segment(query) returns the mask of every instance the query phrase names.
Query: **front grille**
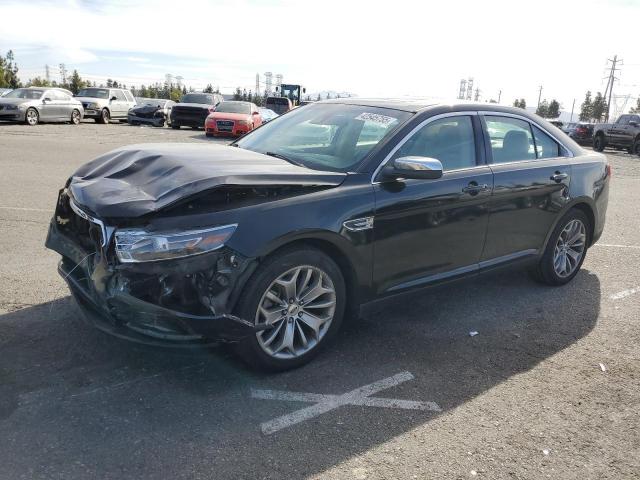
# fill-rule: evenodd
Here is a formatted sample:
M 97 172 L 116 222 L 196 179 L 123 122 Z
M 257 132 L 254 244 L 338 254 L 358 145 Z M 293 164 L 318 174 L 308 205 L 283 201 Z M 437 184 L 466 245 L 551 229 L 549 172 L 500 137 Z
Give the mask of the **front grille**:
M 89 102 L 82 102 L 83 108 L 87 109 L 89 104 Z
M 220 120 L 215 122 L 217 123 L 216 124 L 218 131 L 225 132 L 232 132 L 234 124 L 234 121 Z
M 4 108 L 4 106 L 2 105 L 0 105 L 0 110 L 3 110 Z
M 150 111 L 152 112 L 135 112 L 134 115 L 140 118 L 147 118 L 149 119 L 154 118 L 156 112 L 154 111 Z

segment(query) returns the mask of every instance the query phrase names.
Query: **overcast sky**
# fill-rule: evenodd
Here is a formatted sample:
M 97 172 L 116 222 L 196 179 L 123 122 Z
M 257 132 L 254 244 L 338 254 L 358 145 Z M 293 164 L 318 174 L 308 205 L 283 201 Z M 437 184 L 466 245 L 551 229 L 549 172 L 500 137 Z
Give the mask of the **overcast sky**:
M 14 50 L 23 80 L 44 74 L 44 65 L 48 63 L 56 77 L 58 64 L 64 62 L 69 70 L 77 69 L 82 76 L 99 82 L 109 77 L 131 84 L 162 82 L 166 73 L 183 76 L 186 84 L 200 89 L 209 82 L 229 93 L 237 86 L 255 88 L 255 73 L 283 73 L 285 82 L 305 84 L 307 91 L 330 90 L 353 92 L 361 96 L 433 96 L 456 98 L 460 78 L 473 77 L 483 100 L 496 99 L 502 89 L 502 103 L 511 103 L 515 97 L 524 97 L 529 105 L 536 105 L 539 85 L 543 85 L 543 98 L 557 98 L 568 111 L 575 97 L 580 104 L 587 89 L 604 91 L 606 60 L 616 54 L 625 60 L 614 93 L 638 95 L 640 91 L 640 0 L 570 0 L 396 1 L 310 0 L 127 1 L 61 0 L 53 2 L 0 0 L 0 11 L 3 19 L 0 31 L 0 51 Z

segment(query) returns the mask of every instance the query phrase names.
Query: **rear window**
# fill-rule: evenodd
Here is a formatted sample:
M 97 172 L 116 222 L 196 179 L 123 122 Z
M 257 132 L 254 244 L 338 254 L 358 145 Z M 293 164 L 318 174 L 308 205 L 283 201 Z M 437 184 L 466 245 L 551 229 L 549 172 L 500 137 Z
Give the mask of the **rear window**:
M 205 104 L 212 105 L 216 103 L 212 95 L 194 93 L 190 93 L 183 96 L 180 101 L 182 103 L 190 103 Z

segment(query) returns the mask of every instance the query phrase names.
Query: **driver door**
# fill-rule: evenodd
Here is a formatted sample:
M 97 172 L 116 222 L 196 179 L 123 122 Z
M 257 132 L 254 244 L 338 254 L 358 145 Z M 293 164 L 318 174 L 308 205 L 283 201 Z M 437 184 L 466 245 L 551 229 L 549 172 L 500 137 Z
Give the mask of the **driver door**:
M 411 156 L 436 158 L 443 164 L 443 177 L 432 180 L 400 180 L 385 181 L 379 177 L 374 182 L 376 209 L 374 224 L 375 249 L 374 260 L 374 284 L 378 294 L 439 281 L 478 270 L 478 265 L 483 251 L 488 221 L 488 203 L 493 189 L 493 174 L 484 161 L 480 123 L 475 113 L 455 114 L 432 117 L 401 142 L 390 159 Z

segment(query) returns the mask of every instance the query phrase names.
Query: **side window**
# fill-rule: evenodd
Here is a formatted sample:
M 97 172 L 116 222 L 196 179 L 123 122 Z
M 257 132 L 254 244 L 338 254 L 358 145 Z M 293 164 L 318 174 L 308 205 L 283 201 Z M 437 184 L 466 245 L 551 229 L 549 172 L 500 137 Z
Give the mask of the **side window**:
M 531 160 L 536 158 L 535 148 L 530 126 L 528 122 L 516 118 L 493 116 L 486 116 L 485 119 L 487 130 L 490 140 L 493 159 L 493 163 L 503 163 L 515 161 Z
M 113 94 L 115 95 L 118 101 L 126 101 L 126 98 L 121 90 L 114 90 Z
M 623 115 L 621 116 L 620 116 L 617 123 L 621 125 L 625 125 L 628 124 L 629 118 L 629 116 L 627 115 Z
M 394 154 L 393 159 L 408 156 L 418 156 L 434 158 L 440 160 L 445 171 L 476 166 L 476 154 L 473 127 L 470 116 L 456 116 L 443 118 L 432 122 L 426 125 L 418 131 Z
M 560 153 L 560 146 L 550 136 L 534 125 L 532 125 L 533 129 L 537 156 L 538 159 L 551 158 L 562 156 Z
M 132 102 L 134 102 L 135 101 L 133 97 L 130 92 L 125 90 L 124 92 L 123 92 L 125 96 L 127 101 Z

